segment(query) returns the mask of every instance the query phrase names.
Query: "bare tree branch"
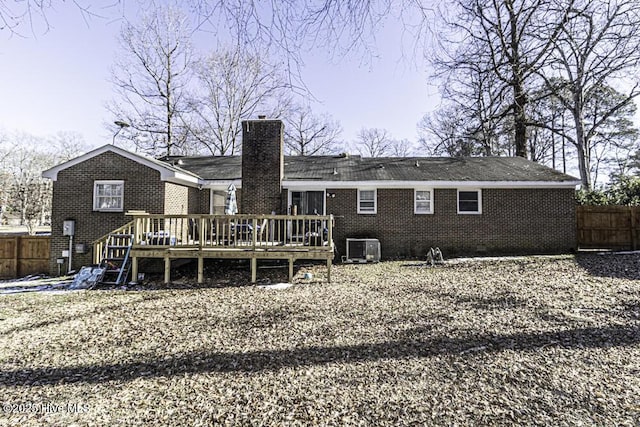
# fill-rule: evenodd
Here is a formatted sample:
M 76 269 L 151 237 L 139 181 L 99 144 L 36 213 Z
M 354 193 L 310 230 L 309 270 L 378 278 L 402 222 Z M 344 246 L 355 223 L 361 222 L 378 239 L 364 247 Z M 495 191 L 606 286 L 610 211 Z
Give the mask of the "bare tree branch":
M 314 114 L 309 107 L 298 106 L 291 110 L 285 118 L 285 146 L 289 154 L 296 155 L 310 155 L 333 154 L 339 151 L 340 137 L 343 130 L 338 122 L 327 115 L 319 116 Z
M 270 58 L 245 51 L 230 48 L 221 49 L 198 61 L 195 67 L 196 80 L 200 89 L 199 93 L 193 96 L 190 101 L 192 119 L 189 125 L 190 132 L 207 151 L 215 155 L 235 154 L 240 151 L 239 138 L 241 131 L 241 121 L 260 113 L 273 118 L 280 117 L 290 109 L 292 89 L 286 76 L 286 71 L 278 65 L 271 65 Z
M 135 24 L 127 22 L 123 25 L 119 39 L 122 51 L 112 70 L 112 79 L 118 100 L 107 105 L 114 119 L 126 122 L 130 125 L 129 132 L 135 145 L 149 154 L 163 154 L 170 155 L 179 152 L 188 152 L 190 148 L 185 146 L 188 136 L 188 129 L 184 126 L 187 109 L 189 85 L 192 75 L 193 49 L 191 43 L 191 30 L 186 16 L 178 9 L 171 7 L 154 9 L 144 15 L 139 23 Z

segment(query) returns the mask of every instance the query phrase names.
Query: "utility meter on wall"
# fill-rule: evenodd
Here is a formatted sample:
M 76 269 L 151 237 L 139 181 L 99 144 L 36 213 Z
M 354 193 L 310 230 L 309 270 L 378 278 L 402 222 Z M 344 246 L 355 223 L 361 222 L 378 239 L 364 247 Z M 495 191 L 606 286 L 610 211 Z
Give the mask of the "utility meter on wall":
M 73 220 L 65 220 L 63 223 L 63 236 L 73 236 L 75 231 L 75 221 Z

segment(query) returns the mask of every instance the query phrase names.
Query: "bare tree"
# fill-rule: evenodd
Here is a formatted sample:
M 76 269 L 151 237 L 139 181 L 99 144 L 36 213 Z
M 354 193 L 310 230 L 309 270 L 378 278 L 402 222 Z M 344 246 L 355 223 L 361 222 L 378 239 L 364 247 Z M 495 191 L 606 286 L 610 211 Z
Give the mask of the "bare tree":
M 5 30 L 17 35 L 21 36 L 25 35 L 24 27 L 28 27 L 31 34 L 36 35 L 46 33 L 50 28 L 48 13 L 50 9 L 55 8 L 58 12 L 61 8 L 70 7 L 75 8 L 79 13 L 82 19 L 87 23 L 94 18 L 103 18 L 107 9 L 116 9 L 119 3 L 118 0 L 85 1 L 79 0 L 75 0 L 71 2 L 58 2 L 51 0 L 26 0 L 18 1 L 4 0 L 0 2 L 0 30 Z
M 500 155 L 509 154 L 514 151 L 507 141 L 513 141 L 513 122 L 507 95 L 508 88 L 496 73 L 488 71 L 491 67 L 485 62 L 473 58 L 477 55 L 477 51 L 487 47 L 477 47 L 483 43 L 475 40 L 467 46 L 458 46 L 461 50 L 445 60 L 441 57 L 434 60 L 441 72 L 447 71 L 442 75 L 441 92 L 444 102 L 441 113 L 427 119 L 431 126 L 450 126 L 452 121 L 458 121 L 457 137 L 450 141 L 457 141 L 452 145 L 459 147 L 452 150 L 459 155 Z M 448 55 L 443 51 L 440 55 Z M 455 69 L 450 69 L 453 64 Z M 455 57 L 459 58 L 451 62 Z
M 432 155 L 443 155 L 455 157 L 468 156 L 486 156 L 507 154 L 511 144 L 502 140 L 508 135 L 511 128 L 507 120 L 492 120 L 489 111 L 481 109 L 478 104 L 472 102 L 470 105 L 452 101 L 446 103 L 438 109 L 424 116 L 422 120 L 418 123 L 419 139 L 420 144 Z M 506 129 L 500 128 L 501 123 Z
M 35 226 L 43 223 L 47 220 L 51 207 L 52 186 L 50 181 L 42 178 L 40 173 L 47 168 L 53 166 L 54 160 L 43 139 L 24 133 L 16 133 L 8 137 L 12 144 L 12 149 L 6 153 L 3 163 L 2 186 L 4 190 L 2 194 L 2 211 L 15 213 L 19 216 L 21 224 L 27 227 L 31 235 L 35 230 Z
M 327 115 L 315 115 L 309 106 L 298 106 L 292 109 L 284 119 L 285 123 L 285 146 L 289 154 L 298 155 L 309 155 L 332 154 L 339 150 L 340 138 L 342 129 L 338 121 L 333 119 Z
M 414 155 L 416 151 L 416 147 L 414 143 L 407 139 L 398 139 L 391 142 L 390 152 L 392 157 L 406 157 Z
M 6 213 L 12 213 L 17 215 L 22 225 L 26 226 L 29 232 L 34 232 L 37 225 L 46 225 L 50 220 L 52 193 L 52 182 L 42 177 L 42 171 L 51 167 L 58 163 L 66 161 L 90 149 L 80 134 L 73 132 L 59 132 L 53 136 L 43 137 L 36 136 L 23 132 L 0 132 L 0 160 L 3 166 L 0 170 L 0 224 Z
M 55 163 L 61 163 L 72 159 L 90 150 L 91 147 L 88 145 L 81 133 L 69 131 L 60 131 L 47 139 L 47 143 L 51 148 L 50 150 Z
M 463 141 L 466 115 L 462 113 L 462 108 L 460 105 L 450 104 L 425 115 L 418 124 L 419 141 L 429 155 L 443 155 L 453 157 L 461 156 L 467 154 L 461 152 L 461 141 Z
M 4 223 L 4 218 L 8 208 L 9 198 L 10 174 L 8 169 L 3 166 L 0 170 L 0 225 Z M 6 165 L 11 150 L 11 146 L 8 141 L 8 136 L 4 131 L 0 131 L 0 162 L 2 165 Z
M 278 117 L 288 110 L 291 100 L 292 88 L 282 67 L 271 64 L 268 57 L 238 49 L 219 49 L 196 63 L 195 68 L 199 94 L 190 99 L 190 112 L 189 129 L 200 146 L 213 155 L 231 155 L 237 153 L 240 148 L 238 141 L 241 131 L 241 121 L 259 113 L 272 117 Z
M 575 133 L 572 139 L 578 154 L 578 164 L 583 188 L 587 190 L 591 188 L 593 183 L 591 174 L 593 141 L 610 120 L 614 116 L 630 104 L 640 93 L 640 85 L 638 81 L 625 79 L 630 73 L 637 73 L 640 62 L 640 13 L 634 0 L 578 0 L 570 2 L 571 17 L 554 40 L 554 63 L 540 74 L 556 98 L 560 100 L 571 114 Z M 589 103 L 604 97 L 616 102 L 600 103 L 596 114 L 588 121 Z M 606 94 L 608 88 L 616 89 L 619 96 L 612 98 Z M 615 81 L 626 81 L 627 85 L 614 88 Z
M 367 157 L 382 157 L 392 155 L 392 150 L 393 140 L 388 130 L 377 128 L 363 128 L 359 131 L 355 145 L 355 146 L 360 155 Z
M 536 161 L 547 164 L 553 168 L 566 173 L 568 162 L 575 160 L 573 145 L 568 137 L 571 133 L 570 124 L 572 120 L 570 115 L 563 102 L 555 95 L 553 90 L 550 91 L 546 84 L 541 83 L 543 87 L 533 89 L 531 107 L 529 117 L 532 121 L 531 128 L 532 137 L 530 141 L 532 157 Z M 554 84 L 563 85 L 562 81 Z
M 286 0 L 264 2 L 229 0 L 191 0 L 190 2 L 203 24 L 208 23 L 216 29 L 232 35 L 238 46 L 261 46 L 279 50 L 295 63 L 299 65 L 303 48 L 323 47 L 337 55 L 346 55 L 358 51 L 371 54 L 374 48 L 371 42 L 386 20 L 404 19 L 408 22 L 427 22 L 425 14 L 429 7 L 419 0 L 341 0 L 312 0 L 308 1 Z M 422 28 L 418 26 L 411 29 L 418 33 Z
M 627 169 L 626 164 L 632 151 L 637 145 L 639 132 L 633 121 L 637 109 L 634 103 L 625 102 L 627 98 L 626 94 L 619 93 L 614 89 L 606 86 L 590 91 L 591 95 L 585 104 L 584 115 L 585 128 L 590 134 L 586 148 L 590 156 L 589 169 L 592 186 L 596 186 L 603 170 L 608 171 L 613 175 L 619 175 Z M 619 103 L 623 103 L 622 107 L 611 112 Z
M 528 87 L 531 81 L 537 78 L 536 73 L 547 65 L 553 41 L 565 24 L 571 0 L 563 7 L 558 7 L 552 0 L 459 0 L 442 14 L 446 26 L 443 34 L 449 34 L 441 42 L 442 49 L 434 59 L 441 75 L 463 73 L 461 80 L 473 76 L 479 79 L 477 83 L 490 82 L 491 103 L 499 102 L 500 110 L 495 110 L 493 104 L 488 111 L 492 117 L 512 117 L 515 155 L 527 157 L 527 105 L 529 101 Z M 486 92 L 479 83 L 472 87 L 476 96 Z M 538 36 L 543 30 L 548 37 L 544 39 Z
M 133 142 L 137 147 L 150 154 L 163 154 L 170 155 L 189 148 L 184 146 L 188 135 L 187 129 L 183 122 L 187 107 L 188 87 L 192 74 L 191 69 L 193 57 L 193 51 L 191 43 L 191 30 L 186 16 L 175 7 L 151 8 L 136 25 L 128 22 L 123 25 L 119 38 L 121 52 L 112 71 L 112 78 L 117 99 L 108 106 L 115 120 L 126 121 L 130 126 L 129 131 Z

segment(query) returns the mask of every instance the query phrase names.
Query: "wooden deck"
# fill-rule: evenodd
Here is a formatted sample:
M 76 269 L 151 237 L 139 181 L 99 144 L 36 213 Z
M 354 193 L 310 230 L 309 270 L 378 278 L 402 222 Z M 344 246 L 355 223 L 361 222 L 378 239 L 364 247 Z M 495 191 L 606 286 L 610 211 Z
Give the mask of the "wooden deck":
M 249 259 L 251 263 L 251 282 L 257 281 L 257 260 L 262 259 L 280 259 L 289 261 L 289 280 L 293 279 L 293 269 L 295 261 L 300 259 L 313 260 L 326 260 L 328 272 L 327 277 L 330 282 L 331 265 L 334 255 L 334 248 L 332 236 L 333 224 L 333 216 L 247 215 L 157 215 L 140 212 L 128 212 L 133 221 L 111 233 L 131 234 L 135 237 L 130 256 L 132 264 L 131 269 L 134 281 L 138 274 L 138 262 L 140 258 L 164 258 L 164 281 L 169 284 L 170 278 L 171 259 L 198 259 L 197 280 L 201 284 L 204 280 L 203 260 L 207 258 L 228 259 Z M 94 242 L 94 262 L 99 263 L 106 239 L 102 238 Z

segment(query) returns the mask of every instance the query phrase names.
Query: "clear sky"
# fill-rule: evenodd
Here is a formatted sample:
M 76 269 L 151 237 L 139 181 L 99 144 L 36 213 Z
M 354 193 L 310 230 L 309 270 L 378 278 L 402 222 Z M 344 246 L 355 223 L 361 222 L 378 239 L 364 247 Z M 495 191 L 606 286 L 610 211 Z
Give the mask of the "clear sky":
M 0 128 L 6 131 L 22 131 L 41 136 L 53 135 L 59 131 L 76 131 L 83 135 L 89 146 L 97 146 L 111 142 L 112 135 L 105 128 L 103 123 L 113 121 L 103 104 L 112 98 L 112 87 L 109 78 L 117 46 L 116 38 L 120 28 L 121 20 L 93 18 L 87 23 L 76 8 L 66 3 L 55 10 L 49 10 L 47 16 L 51 28 L 45 33 L 41 22 L 32 33 L 27 26 L 20 30 L 26 37 L 13 36 L 5 30 L 0 30 Z M 325 52 L 320 51 L 306 55 L 303 79 L 320 103 L 314 106 L 316 113 L 329 113 L 342 124 L 344 140 L 353 141 L 361 127 L 375 127 L 387 129 L 395 139 L 417 140 L 416 124 L 426 112 L 436 108 L 437 88 L 428 85 L 428 71 L 420 60 L 413 62 L 402 59 L 401 30 L 389 25 L 382 31 L 376 57 L 364 65 L 361 56 L 331 60 Z

